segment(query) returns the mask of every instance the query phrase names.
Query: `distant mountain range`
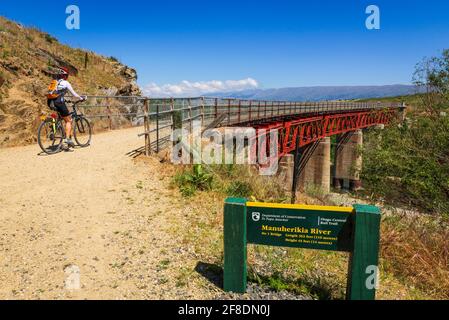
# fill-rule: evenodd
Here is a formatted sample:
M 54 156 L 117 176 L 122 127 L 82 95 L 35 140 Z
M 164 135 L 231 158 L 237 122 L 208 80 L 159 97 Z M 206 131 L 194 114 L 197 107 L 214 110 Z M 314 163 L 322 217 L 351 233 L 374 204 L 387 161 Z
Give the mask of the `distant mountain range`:
M 415 86 L 409 85 L 387 85 L 383 86 L 327 86 L 305 87 L 299 87 L 272 89 L 256 89 L 234 92 L 224 92 L 213 95 L 217 97 L 223 97 L 244 99 L 265 100 L 301 101 L 314 101 L 337 100 L 367 99 L 372 98 L 378 98 L 398 96 L 415 94 L 420 91 Z

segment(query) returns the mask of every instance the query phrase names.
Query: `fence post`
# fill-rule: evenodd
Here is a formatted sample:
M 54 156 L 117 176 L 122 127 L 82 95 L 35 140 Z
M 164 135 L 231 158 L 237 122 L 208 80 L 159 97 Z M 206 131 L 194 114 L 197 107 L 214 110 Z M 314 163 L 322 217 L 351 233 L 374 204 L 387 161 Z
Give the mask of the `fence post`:
M 151 153 L 151 144 L 150 129 L 150 125 L 149 106 L 149 99 L 145 99 L 144 102 L 144 120 L 145 140 L 145 155 L 150 157 Z
M 159 118 L 160 106 L 161 105 L 157 104 L 156 109 L 156 143 L 156 153 L 159 153 L 160 149 L 159 150 L 160 145 L 159 142 L 160 144 L 159 137 L 160 139 L 159 124 Z
M 202 129 L 204 128 L 205 120 L 205 108 L 204 97 L 201 97 L 201 125 Z
M 190 134 L 194 135 L 193 134 L 193 121 L 192 116 L 193 118 L 192 112 L 191 99 L 188 99 L 188 112 L 189 122 Z
M 215 111 L 214 109 L 215 113 L 215 117 L 214 119 L 215 121 L 218 117 L 218 98 L 215 98 L 215 103 L 214 107 Z
M 374 300 L 378 283 L 379 269 L 379 249 L 380 235 L 381 213 L 377 207 L 364 205 L 355 205 L 354 208 L 355 209 L 353 225 L 354 239 L 354 246 L 350 257 L 347 295 L 347 299 L 352 300 Z
M 171 112 L 171 124 L 172 132 L 176 129 L 175 126 L 175 109 L 174 98 L 171 99 L 171 104 L 170 108 Z
M 247 216 L 246 200 L 230 198 L 225 201 L 224 216 L 224 289 L 226 292 L 245 293 L 247 286 L 247 239 L 246 214 Z
M 87 69 L 88 65 L 89 58 L 88 57 L 88 52 L 85 53 L 84 64 L 84 69 Z
M 111 104 L 110 99 L 108 96 L 107 100 L 107 104 L 108 104 L 106 108 L 107 110 L 107 114 L 108 120 L 109 130 L 112 130 L 112 122 L 110 105 Z
M 228 125 L 231 125 L 231 99 L 228 99 Z
M 241 108 L 242 108 L 241 104 L 241 100 L 239 100 L 238 109 L 238 122 L 240 125 L 241 121 Z

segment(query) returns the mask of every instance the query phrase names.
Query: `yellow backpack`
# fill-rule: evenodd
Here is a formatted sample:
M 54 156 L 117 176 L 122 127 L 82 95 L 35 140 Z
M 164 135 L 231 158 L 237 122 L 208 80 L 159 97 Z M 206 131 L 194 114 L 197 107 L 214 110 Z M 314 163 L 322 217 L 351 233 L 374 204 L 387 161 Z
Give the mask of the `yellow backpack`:
M 48 88 L 47 98 L 50 99 L 57 99 L 60 95 L 60 94 L 57 89 L 59 82 L 58 80 L 52 80 Z

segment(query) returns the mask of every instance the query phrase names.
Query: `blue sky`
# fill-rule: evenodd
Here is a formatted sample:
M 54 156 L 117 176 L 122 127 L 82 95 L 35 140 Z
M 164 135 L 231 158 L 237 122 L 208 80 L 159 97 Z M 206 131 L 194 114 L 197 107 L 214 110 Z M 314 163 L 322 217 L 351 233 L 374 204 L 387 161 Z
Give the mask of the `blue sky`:
M 60 41 L 76 47 L 86 48 L 108 56 L 114 56 L 138 70 L 140 85 L 144 87 L 151 83 L 156 87 L 188 81 L 187 85 L 197 82 L 206 86 L 213 80 L 224 81 L 228 80 L 255 79 L 261 88 L 326 85 L 372 85 L 410 83 L 415 64 L 425 56 L 436 55 L 449 46 L 449 2 L 433 0 L 421 1 L 406 0 L 340 1 L 212 1 L 96 1 L 37 1 L 21 0 L 19 6 L 17 1 L 2 0 L 0 4 L 0 14 L 28 25 L 35 26 L 56 36 Z M 72 3 L 78 5 L 81 11 L 81 30 L 67 30 L 65 26 L 65 8 Z M 376 4 L 381 10 L 381 30 L 367 30 L 365 26 L 366 15 L 365 10 L 369 4 Z M 230 86 L 240 84 L 231 82 Z

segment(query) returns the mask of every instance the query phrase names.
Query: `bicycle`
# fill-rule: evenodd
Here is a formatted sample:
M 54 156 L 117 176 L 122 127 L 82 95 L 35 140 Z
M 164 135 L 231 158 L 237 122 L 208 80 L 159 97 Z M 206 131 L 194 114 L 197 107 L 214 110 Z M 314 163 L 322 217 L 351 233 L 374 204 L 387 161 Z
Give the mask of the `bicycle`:
M 65 128 L 65 122 L 56 111 L 49 116 L 42 116 L 41 118 L 42 122 L 39 127 L 38 132 L 38 143 L 43 152 L 49 155 L 58 153 L 62 150 L 63 142 L 66 137 Z M 75 141 L 79 147 L 84 148 L 90 146 L 92 135 L 92 129 L 90 123 L 84 115 L 77 110 L 77 105 L 85 100 L 82 100 L 71 103 L 74 111 L 70 113 L 72 120 L 73 133 Z

